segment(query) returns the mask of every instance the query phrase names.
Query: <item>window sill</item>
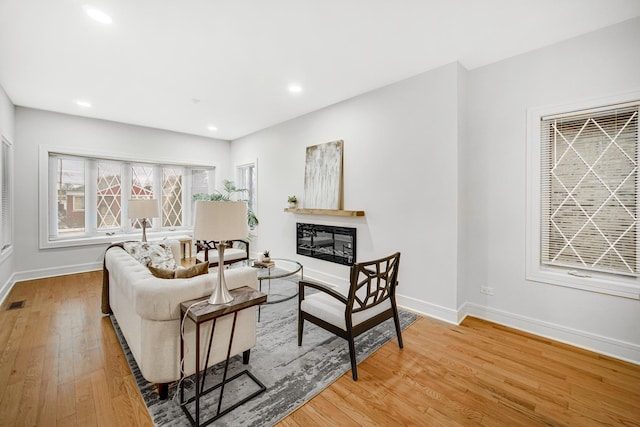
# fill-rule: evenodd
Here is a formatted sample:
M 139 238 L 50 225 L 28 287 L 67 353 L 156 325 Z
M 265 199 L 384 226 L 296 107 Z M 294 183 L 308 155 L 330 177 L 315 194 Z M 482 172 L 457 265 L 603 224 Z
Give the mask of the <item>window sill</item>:
M 110 235 L 104 235 L 87 237 L 69 238 L 65 238 L 40 242 L 40 249 L 65 248 L 107 244 L 124 241 L 131 240 L 137 241 L 141 240 L 142 235 L 141 231 L 136 233 L 125 233 Z M 165 239 L 175 239 L 186 236 L 192 236 L 193 229 L 182 229 L 182 230 L 155 232 L 147 232 L 147 237 L 148 241 L 155 241 Z
M 526 277 L 527 280 L 588 291 L 615 296 L 639 300 L 640 298 L 640 287 L 635 280 L 630 278 L 626 279 L 622 278 L 615 280 L 603 276 L 593 277 L 578 277 L 570 275 L 567 271 L 558 270 L 543 268 L 539 268 L 534 271 L 528 271 Z

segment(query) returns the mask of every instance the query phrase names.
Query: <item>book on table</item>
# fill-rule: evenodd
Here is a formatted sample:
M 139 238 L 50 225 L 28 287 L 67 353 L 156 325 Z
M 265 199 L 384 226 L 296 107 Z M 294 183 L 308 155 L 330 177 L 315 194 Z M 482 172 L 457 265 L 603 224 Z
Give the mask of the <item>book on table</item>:
M 254 265 L 258 267 L 265 268 L 270 268 L 275 267 L 275 262 L 273 261 L 266 262 L 262 261 L 254 261 Z

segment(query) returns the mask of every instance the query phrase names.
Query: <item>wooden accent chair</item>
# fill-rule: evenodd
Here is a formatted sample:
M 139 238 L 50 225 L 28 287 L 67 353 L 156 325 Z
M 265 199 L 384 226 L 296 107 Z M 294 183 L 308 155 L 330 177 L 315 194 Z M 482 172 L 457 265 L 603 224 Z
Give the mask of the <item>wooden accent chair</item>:
M 298 337 L 298 346 L 302 346 L 303 322 L 307 320 L 347 340 L 349 347 L 353 380 L 357 380 L 357 364 L 355 352 L 354 338 L 366 331 L 388 319 L 393 318 L 400 349 L 403 348 L 401 330 L 395 297 L 400 257 L 400 252 L 377 260 L 353 264 L 351 269 L 349 286 L 331 288 L 321 284 L 300 280 L 299 285 Z M 308 295 L 304 295 L 307 288 L 321 291 Z
M 196 260 L 199 262 L 209 262 L 209 267 L 216 267 L 219 265 L 217 244 L 219 242 L 213 241 L 196 240 Z M 237 262 L 249 259 L 249 240 L 232 240 L 232 246 L 225 249 L 223 265 L 228 265 Z

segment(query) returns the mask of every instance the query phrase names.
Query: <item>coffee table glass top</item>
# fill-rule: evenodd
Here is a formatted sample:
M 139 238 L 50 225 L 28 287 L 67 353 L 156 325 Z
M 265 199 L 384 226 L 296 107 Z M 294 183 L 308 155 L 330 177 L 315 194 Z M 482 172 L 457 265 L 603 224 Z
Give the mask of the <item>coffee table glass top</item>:
M 270 258 L 276 265 L 273 267 L 266 267 L 258 266 L 252 263 L 251 266 L 258 269 L 258 279 L 277 279 L 292 276 L 301 271 L 303 267 L 302 264 L 296 261 L 292 260 L 277 258 Z
M 296 280 L 288 279 L 284 279 L 296 275 L 300 272 L 300 279 L 304 279 L 303 265 L 297 261 L 278 258 L 270 258 L 276 264 L 272 267 L 263 267 L 254 265 L 252 261 L 251 266 L 258 269 L 257 273 L 259 284 L 259 291 L 267 293 L 267 300 L 265 304 L 275 304 L 292 299 L 298 295 L 298 284 Z M 259 321 L 260 319 L 260 309 L 259 311 Z M 266 280 L 265 286 L 262 285 Z

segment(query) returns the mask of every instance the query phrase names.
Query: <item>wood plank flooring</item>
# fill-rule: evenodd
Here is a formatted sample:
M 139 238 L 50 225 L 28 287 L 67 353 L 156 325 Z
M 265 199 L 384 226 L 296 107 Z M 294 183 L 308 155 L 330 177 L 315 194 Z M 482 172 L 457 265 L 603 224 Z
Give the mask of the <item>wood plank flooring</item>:
M 305 426 L 491 425 L 495 426 L 530 425 L 609 425 L 640 426 L 640 367 L 478 319 L 468 318 L 459 327 L 431 319 L 422 318 L 404 332 L 405 349 L 400 351 L 394 339 L 359 365 L 359 381 L 353 382 L 349 373 L 279 423 L 280 427 Z M 0 426 L 153 426 L 108 318 L 100 314 L 101 271 L 17 283 L 0 309 Z M 26 300 L 24 308 L 6 310 L 11 302 Z

